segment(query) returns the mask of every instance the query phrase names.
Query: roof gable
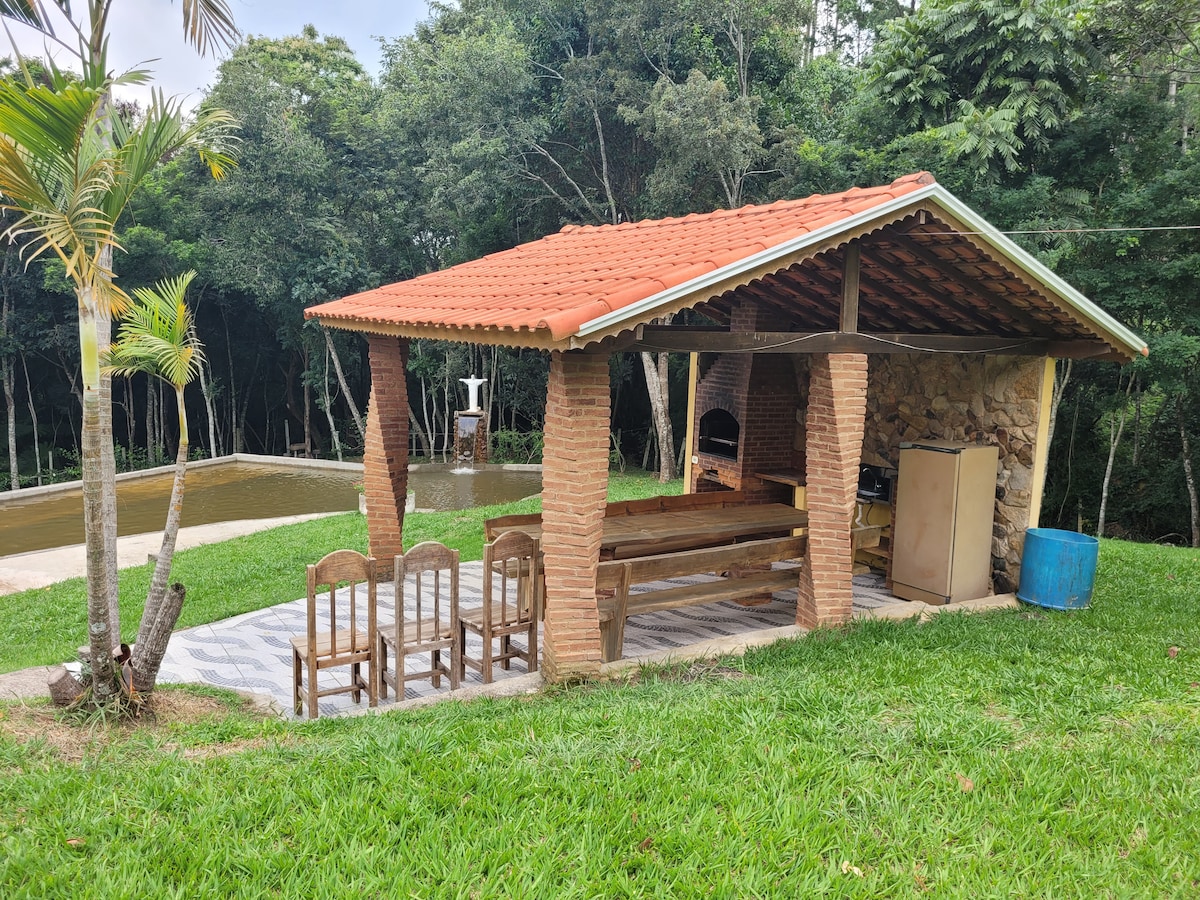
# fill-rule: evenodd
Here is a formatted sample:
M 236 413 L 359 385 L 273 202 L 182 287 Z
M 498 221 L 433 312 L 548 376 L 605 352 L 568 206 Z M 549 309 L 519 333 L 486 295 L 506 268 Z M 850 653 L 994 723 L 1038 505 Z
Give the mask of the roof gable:
M 729 293 L 806 266 L 816 283 L 824 283 L 812 261 L 851 240 L 903 220 L 924 203 L 970 237 L 1009 274 L 1034 285 L 1038 298 L 1031 316 L 1014 307 L 1006 316 L 1022 320 L 1024 331 L 1068 338 L 1100 338 L 1123 358 L 1144 350 L 1143 342 L 985 222 L 925 173 L 914 173 L 885 186 L 681 217 L 604 226 L 568 226 L 539 240 L 449 268 L 309 308 L 305 313 L 330 326 L 373 332 L 542 347 L 573 347 L 594 343 L 681 308 L 700 307 Z M 921 284 L 942 261 L 904 257 L 900 266 L 894 253 L 887 261 L 909 283 Z M 968 284 L 967 292 L 1003 307 L 1006 291 Z M 986 327 L 950 316 L 935 323 L 929 316 L 921 329 Z M 800 279 L 783 290 L 784 299 L 813 296 L 813 285 Z M 930 296 L 952 311 L 961 286 Z M 878 304 L 885 306 L 904 289 L 882 288 Z M 918 302 L 899 297 L 897 303 L 918 320 Z M 1001 310 L 997 319 L 1003 328 L 1006 313 Z

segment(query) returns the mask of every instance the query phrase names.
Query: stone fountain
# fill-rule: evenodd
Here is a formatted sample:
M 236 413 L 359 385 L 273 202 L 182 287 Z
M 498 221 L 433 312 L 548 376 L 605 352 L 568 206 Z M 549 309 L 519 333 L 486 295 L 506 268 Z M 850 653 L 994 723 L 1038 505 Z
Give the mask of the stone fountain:
M 454 449 L 455 464 L 469 469 L 476 464 L 486 463 L 488 454 L 488 437 L 486 415 L 479 402 L 479 387 L 486 383 L 486 379 L 473 377 L 459 379 L 468 386 L 470 408 L 456 412 L 454 432 L 455 436 Z

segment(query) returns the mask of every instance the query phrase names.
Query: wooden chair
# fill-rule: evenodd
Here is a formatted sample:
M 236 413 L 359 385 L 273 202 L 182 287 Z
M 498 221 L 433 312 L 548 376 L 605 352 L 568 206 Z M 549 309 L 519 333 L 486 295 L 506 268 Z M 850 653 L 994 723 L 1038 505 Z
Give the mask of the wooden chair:
M 318 698 L 331 695 L 350 692 L 355 703 L 361 702 L 361 693 L 366 690 L 371 708 L 377 705 L 374 671 L 374 650 L 376 638 L 376 560 L 352 550 L 339 550 L 326 555 L 316 565 L 307 565 L 307 635 L 292 637 L 293 661 L 293 701 L 295 714 L 300 716 L 306 704 L 309 719 L 318 717 Z M 319 689 L 318 674 L 321 670 L 348 665 L 350 672 L 350 685 Z M 317 592 L 328 590 L 329 602 L 329 630 L 318 632 Z M 348 616 L 338 615 L 338 585 L 347 585 L 342 597 L 348 596 Z M 364 678 L 361 671 L 363 663 L 371 668 L 371 677 Z M 359 628 L 365 611 L 366 631 Z
M 441 676 L 448 676 L 451 690 L 458 689 L 461 665 L 459 655 L 461 650 L 459 620 L 459 552 L 433 540 L 417 544 L 405 554 L 396 556 L 394 565 L 396 620 L 394 626 L 380 629 L 378 636 L 379 688 L 381 696 L 386 697 L 388 684 L 394 689 L 397 700 L 404 700 L 404 682 L 409 679 L 429 677 L 435 689 L 441 686 Z M 429 653 L 429 669 L 406 675 L 404 663 L 407 656 Z M 388 669 L 389 648 L 395 661 L 395 672 Z M 450 661 L 442 661 L 442 651 L 449 651 Z M 407 601 L 411 596 L 413 608 L 410 612 Z
M 481 608 L 464 613 L 460 618 L 461 663 L 463 676 L 468 665 L 481 672 L 484 684 L 491 683 L 493 665 L 498 662 L 507 670 L 512 659 L 524 660 L 529 672 L 536 671 L 538 654 L 538 626 L 542 608 L 539 571 L 539 541 L 522 532 L 509 531 L 484 546 L 483 564 L 483 603 Z M 483 649 L 480 659 L 470 658 L 465 651 L 468 630 L 482 638 Z M 513 635 L 525 635 L 527 647 L 523 650 L 512 642 Z M 493 642 L 499 639 L 499 653 L 495 653 Z

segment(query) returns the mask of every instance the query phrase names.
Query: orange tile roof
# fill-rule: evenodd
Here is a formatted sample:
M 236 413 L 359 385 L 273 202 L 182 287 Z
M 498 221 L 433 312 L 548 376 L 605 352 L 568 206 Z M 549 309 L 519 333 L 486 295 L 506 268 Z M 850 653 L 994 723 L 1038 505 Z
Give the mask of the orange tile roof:
M 305 316 L 338 321 L 339 325 L 418 327 L 528 331 L 547 329 L 556 342 L 572 336 L 585 323 L 803 235 L 883 205 L 935 182 L 928 172 L 909 174 L 884 187 L 855 188 L 839 193 L 674 218 L 599 226 L 570 225 L 544 238 L 449 268 L 309 308 Z

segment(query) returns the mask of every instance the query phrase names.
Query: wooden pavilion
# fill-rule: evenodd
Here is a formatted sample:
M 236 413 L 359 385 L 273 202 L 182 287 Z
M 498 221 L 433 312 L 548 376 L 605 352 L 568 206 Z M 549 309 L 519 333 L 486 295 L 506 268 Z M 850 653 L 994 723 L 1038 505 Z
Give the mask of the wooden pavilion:
M 408 464 L 408 402 L 405 375 L 409 339 L 422 338 L 537 348 L 549 351 L 541 523 L 546 592 L 543 668 L 551 681 L 585 677 L 600 670 L 602 618 L 597 589 L 608 475 L 610 353 L 638 348 L 692 353 L 687 478 L 690 489 L 737 488 L 750 503 L 788 500 L 789 485 L 759 477 L 770 468 L 797 471 L 805 485 L 809 533 L 804 565 L 798 569 L 797 624 L 808 627 L 845 621 L 850 616 L 852 556 L 849 538 L 861 463 L 894 466 L 900 442 L 932 438 L 993 443 L 1000 447 L 992 557 L 996 585 L 1015 584 L 1024 529 L 1038 523 L 1055 358 L 1128 360 L 1147 351 L 1142 340 L 1035 260 L 923 172 L 884 186 L 680 218 L 605 226 L 569 226 L 540 240 L 451 268 L 313 307 L 306 312 L 326 326 L 362 332 L 368 339 L 372 377 L 364 475 L 371 553 L 383 559 L 401 551 Z M 714 411 L 736 423 L 737 450 L 713 455 L 701 436 L 700 421 Z M 697 310 L 714 324 L 702 328 L 654 324 L 683 309 Z

